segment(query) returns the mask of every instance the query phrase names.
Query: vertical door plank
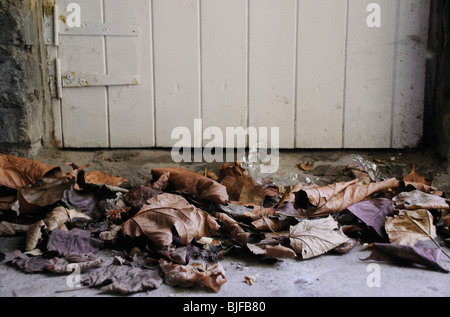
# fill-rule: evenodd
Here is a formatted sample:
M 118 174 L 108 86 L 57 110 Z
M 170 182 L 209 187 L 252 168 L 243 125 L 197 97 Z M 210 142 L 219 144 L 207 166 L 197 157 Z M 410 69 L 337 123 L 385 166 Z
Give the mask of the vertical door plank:
M 346 95 L 344 131 L 344 147 L 349 148 L 389 148 L 391 141 L 391 123 L 394 73 L 393 68 L 393 60 L 394 56 L 397 13 L 397 1 L 387 0 L 376 1 L 381 7 L 381 27 L 369 27 L 366 22 L 368 16 L 367 7 L 373 1 L 367 0 L 349 0 L 347 59 Z
M 247 127 L 247 1 L 239 0 L 209 0 L 201 2 L 202 58 L 202 116 L 204 128 L 211 127 L 219 127 L 225 136 L 225 127 Z M 204 140 L 207 145 L 212 141 Z M 220 143 L 225 145 L 225 139 Z
M 87 87 L 85 88 L 64 88 L 62 102 L 62 123 L 64 142 L 64 146 L 69 148 L 94 147 L 109 147 L 106 87 Z M 105 50 L 103 36 L 60 36 L 59 54 L 61 59 L 62 74 L 68 72 L 105 73 Z M 88 22 L 102 23 L 103 17 L 102 0 L 78 0 L 77 2 L 81 7 L 81 23 Z M 67 0 L 57 0 L 60 16 L 59 22 L 61 29 L 67 27 L 63 20 L 71 13 L 64 10 L 71 1 Z
M 428 24 L 430 0 L 400 0 L 399 28 L 397 37 L 396 76 L 393 115 L 393 133 L 392 148 L 418 147 L 423 134 L 423 120 L 424 102 L 426 59 L 426 53 L 428 38 Z
M 296 144 L 297 148 L 342 148 L 342 135 L 345 71 L 345 55 L 346 17 L 346 0 L 328 0 L 324 1 L 308 0 L 300 0 L 298 11 L 298 42 L 297 83 Z
M 140 36 L 106 36 L 106 57 L 108 74 L 115 75 L 137 75 L 139 79 L 139 85 L 121 86 L 108 86 L 109 117 L 110 127 L 110 139 L 111 147 L 146 147 L 154 145 L 154 116 L 153 101 L 152 62 L 150 1 L 144 0 L 135 0 L 131 2 L 120 0 L 105 0 L 105 22 L 121 25 L 133 25 L 139 27 L 141 31 Z
M 280 135 L 280 148 L 293 148 L 295 129 L 294 125 L 295 101 L 295 66 L 296 7 L 297 0 L 274 1 L 270 0 L 250 0 L 249 5 L 249 127 L 279 127 Z
M 171 140 L 172 130 L 177 127 L 187 127 L 194 135 L 194 120 L 201 117 L 200 101 L 199 44 L 199 5 L 198 0 L 153 0 L 154 52 L 155 76 L 156 145 L 160 147 L 172 147 L 178 140 Z

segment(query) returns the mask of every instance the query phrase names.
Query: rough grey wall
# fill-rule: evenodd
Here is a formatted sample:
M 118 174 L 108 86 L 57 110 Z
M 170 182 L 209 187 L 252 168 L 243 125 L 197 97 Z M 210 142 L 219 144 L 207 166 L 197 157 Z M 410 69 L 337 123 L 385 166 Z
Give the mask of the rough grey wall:
M 441 157 L 450 161 L 450 42 L 450 1 L 446 0 L 432 0 L 431 4 L 430 20 L 429 49 L 432 54 L 432 58 L 428 61 L 427 68 L 427 84 L 425 105 L 424 136 L 428 148 L 435 149 Z
M 46 89 L 45 74 L 45 49 L 41 40 L 42 2 L 30 0 L 0 0 L 0 152 L 12 154 L 31 155 L 37 151 L 44 144 L 48 144 L 50 140 L 49 133 L 49 125 L 51 121 L 49 114 L 49 94 Z

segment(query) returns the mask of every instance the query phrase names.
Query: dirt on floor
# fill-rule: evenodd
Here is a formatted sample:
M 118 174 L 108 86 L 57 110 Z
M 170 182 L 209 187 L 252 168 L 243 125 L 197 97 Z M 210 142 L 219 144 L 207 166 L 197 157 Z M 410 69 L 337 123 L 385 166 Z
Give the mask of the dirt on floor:
M 433 185 L 440 190 L 450 194 L 450 164 L 440 158 L 431 151 L 411 150 L 280 150 L 279 170 L 276 174 L 286 177 L 298 174 L 303 175 L 324 176 L 334 167 L 357 156 L 361 156 L 366 160 L 375 164 L 376 168 L 384 178 L 394 177 L 400 180 L 411 171 L 414 165 L 422 175 L 433 180 Z M 120 176 L 127 179 L 129 186 L 145 182 L 150 177 L 152 168 L 177 166 L 203 173 L 205 169 L 218 174 L 222 162 L 187 162 L 175 163 L 172 158 L 170 149 L 123 149 L 101 150 L 70 150 L 44 149 L 38 155 L 32 158 L 42 162 L 63 167 L 65 163 L 73 163 L 79 166 L 89 164 L 87 171 L 100 170 L 115 176 Z M 297 165 L 308 162 L 312 164 L 312 169 L 304 171 Z M 235 161 L 243 161 L 242 157 L 235 156 Z M 72 169 L 66 165 L 67 170 Z

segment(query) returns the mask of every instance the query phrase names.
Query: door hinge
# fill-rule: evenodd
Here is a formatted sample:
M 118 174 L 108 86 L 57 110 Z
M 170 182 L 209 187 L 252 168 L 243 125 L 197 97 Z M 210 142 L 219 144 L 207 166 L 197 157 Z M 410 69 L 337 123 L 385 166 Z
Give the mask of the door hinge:
M 142 32 L 140 27 L 133 25 L 107 23 L 87 22 L 82 23 L 79 27 L 70 27 L 64 22 L 66 19 L 65 15 L 61 14 L 59 6 L 56 3 L 53 7 L 53 11 L 51 16 L 44 16 L 44 31 L 45 43 L 46 45 L 59 46 L 61 36 L 139 36 Z
M 47 60 L 47 69 L 49 77 L 49 81 L 50 91 L 51 96 L 58 99 L 62 99 L 62 91 L 61 74 L 61 70 L 60 59 L 58 58 L 52 58 Z
M 128 75 L 97 74 L 78 72 L 65 72 L 62 78 L 62 87 L 67 88 L 76 88 L 96 86 L 112 86 L 133 85 L 137 85 L 141 82 L 138 76 Z

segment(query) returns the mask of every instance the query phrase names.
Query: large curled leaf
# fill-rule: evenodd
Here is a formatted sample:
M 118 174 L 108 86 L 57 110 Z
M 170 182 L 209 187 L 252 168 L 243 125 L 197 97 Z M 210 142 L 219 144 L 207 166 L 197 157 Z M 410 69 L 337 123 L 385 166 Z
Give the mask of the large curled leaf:
M 24 188 L 35 183 L 47 174 L 51 172 L 60 172 L 60 168 L 55 166 L 46 164 L 41 162 L 25 158 L 22 158 L 11 155 L 0 154 L 0 185 L 2 185 L 9 188 L 18 189 Z
M 180 192 L 190 194 L 199 198 L 200 199 L 224 205 L 226 204 L 229 198 L 225 186 L 209 178 L 203 176 L 193 171 L 176 167 L 171 167 L 167 168 L 156 168 L 152 169 L 152 175 L 155 179 L 159 179 L 164 174 L 169 174 L 168 183 L 171 189 Z
M 132 237 L 136 237 L 144 234 L 158 247 L 169 246 L 173 241 L 172 228 L 174 227 L 181 239 L 183 244 L 187 245 L 194 239 L 198 239 L 205 236 L 217 235 L 218 225 L 214 218 L 204 211 L 197 208 L 186 201 L 182 196 L 168 193 L 164 193 L 153 197 L 147 201 L 147 204 L 133 217 L 123 224 L 122 230 L 124 234 Z
M 311 258 L 323 254 L 336 247 L 348 241 L 350 239 L 338 232 L 338 224 L 330 215 L 326 218 L 312 219 L 313 220 L 306 219 L 294 226 L 290 226 L 290 241 L 294 251 L 304 259 Z
M 39 209 L 39 208 L 51 205 L 63 199 L 65 191 L 70 188 L 73 182 L 67 177 L 60 175 L 52 175 L 50 176 L 45 176 L 34 184 L 22 189 L 18 189 L 18 197 L 20 205 L 19 211 L 21 215 L 29 214 Z
M 348 207 L 365 199 L 372 194 L 380 191 L 398 187 L 400 183 L 394 178 L 392 178 L 387 180 L 374 183 L 374 182 L 367 184 L 359 183 L 357 179 L 349 182 L 341 182 L 323 186 L 312 186 L 304 187 L 301 191 L 296 193 L 296 197 L 302 197 L 299 192 L 303 191 L 306 192 L 308 198 L 308 202 L 298 202 L 296 198 L 296 205 L 305 205 L 307 211 L 307 215 L 312 215 L 316 216 L 339 212 L 343 211 Z

